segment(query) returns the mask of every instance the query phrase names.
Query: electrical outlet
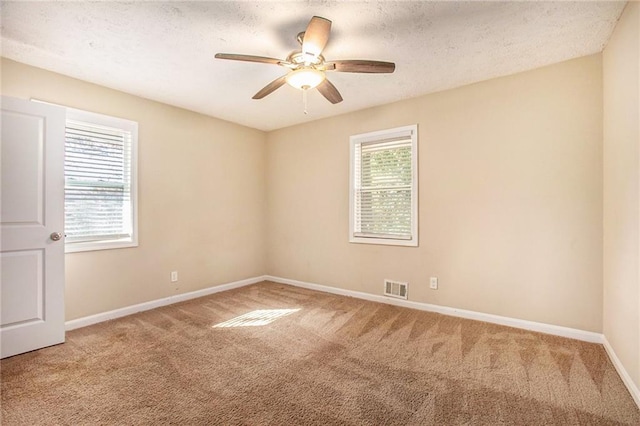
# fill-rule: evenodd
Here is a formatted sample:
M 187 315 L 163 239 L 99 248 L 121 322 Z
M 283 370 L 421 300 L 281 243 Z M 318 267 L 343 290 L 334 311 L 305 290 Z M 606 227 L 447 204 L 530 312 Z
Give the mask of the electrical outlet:
M 438 278 L 436 277 L 430 277 L 430 288 L 433 289 L 438 289 Z
M 171 282 L 177 282 L 178 280 L 178 271 L 172 271 L 171 274 Z

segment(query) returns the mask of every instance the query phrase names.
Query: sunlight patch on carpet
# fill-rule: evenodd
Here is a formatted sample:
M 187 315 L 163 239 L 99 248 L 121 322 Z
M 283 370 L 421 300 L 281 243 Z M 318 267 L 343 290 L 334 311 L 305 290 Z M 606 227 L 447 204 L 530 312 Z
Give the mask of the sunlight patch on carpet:
M 295 309 L 278 309 L 256 310 L 242 315 L 221 323 L 214 325 L 213 328 L 243 327 L 252 326 L 263 326 L 271 323 L 277 319 L 296 312 L 300 310 L 300 308 Z

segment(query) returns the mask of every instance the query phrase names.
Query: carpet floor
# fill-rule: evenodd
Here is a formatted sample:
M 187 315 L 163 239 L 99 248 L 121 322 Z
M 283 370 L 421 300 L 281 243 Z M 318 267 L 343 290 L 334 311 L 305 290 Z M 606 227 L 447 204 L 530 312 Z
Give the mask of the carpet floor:
M 616 425 L 640 425 L 640 412 L 600 345 L 282 285 L 265 282 L 67 332 L 67 343 L 2 360 L 0 364 L 2 425 L 182 424 L 187 425 Z

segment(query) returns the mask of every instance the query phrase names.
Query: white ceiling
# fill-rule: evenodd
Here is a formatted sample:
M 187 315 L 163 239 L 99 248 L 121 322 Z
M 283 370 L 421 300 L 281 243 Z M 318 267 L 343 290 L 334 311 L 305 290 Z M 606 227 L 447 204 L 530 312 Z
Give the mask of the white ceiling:
M 271 130 L 514 73 L 598 52 L 603 50 L 626 2 L 521 2 L 327 1 L 109 2 L 11 2 L 1 1 L 2 56 L 119 90 L 263 130 Z M 286 69 L 279 66 L 213 59 L 216 52 L 237 53 L 284 58 L 298 46 L 294 36 L 305 29 L 313 14 L 333 20 L 331 37 L 323 55 L 328 59 L 370 59 L 396 62 L 396 73 L 385 75 L 330 73 L 329 77 L 344 97 L 343 103 L 332 105 L 315 90 L 309 93 L 309 115 L 303 115 L 302 92 L 286 85 L 262 100 L 251 100 L 252 96 L 266 84 L 285 73 Z

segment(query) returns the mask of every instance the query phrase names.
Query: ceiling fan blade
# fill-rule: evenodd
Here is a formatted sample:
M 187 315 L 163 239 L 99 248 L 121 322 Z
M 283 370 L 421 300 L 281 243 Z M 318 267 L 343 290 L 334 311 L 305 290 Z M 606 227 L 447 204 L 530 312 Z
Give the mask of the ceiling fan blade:
M 336 104 L 342 101 L 343 99 L 336 87 L 327 79 L 325 78 L 321 84 L 317 86 L 318 91 L 330 102 L 333 104 Z
M 395 63 L 369 60 L 340 60 L 338 61 L 331 61 L 326 63 L 327 70 L 331 70 L 341 72 L 364 73 L 393 73 L 395 69 Z
M 252 99 L 261 99 L 270 94 L 285 84 L 287 75 L 284 75 L 271 82 L 258 92 L 254 95 Z
M 308 25 L 306 31 L 305 29 L 302 45 L 302 52 L 310 54 L 316 57 L 320 55 L 328 42 L 332 23 L 331 21 L 321 17 L 313 16 Z
M 249 55 L 239 54 L 217 53 L 214 58 L 221 59 L 234 60 L 241 61 L 272 64 L 280 65 L 280 63 L 285 61 L 278 59 L 267 57 Z

